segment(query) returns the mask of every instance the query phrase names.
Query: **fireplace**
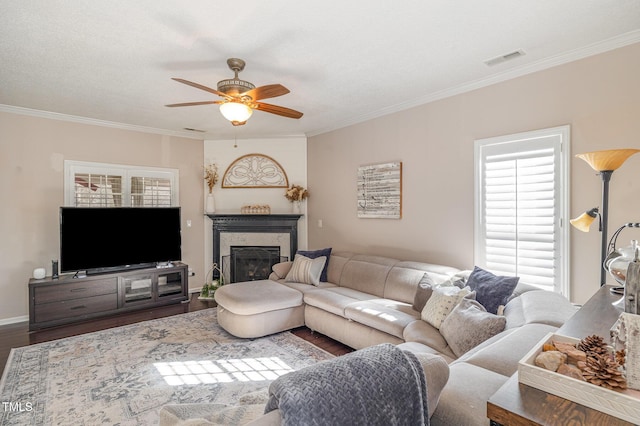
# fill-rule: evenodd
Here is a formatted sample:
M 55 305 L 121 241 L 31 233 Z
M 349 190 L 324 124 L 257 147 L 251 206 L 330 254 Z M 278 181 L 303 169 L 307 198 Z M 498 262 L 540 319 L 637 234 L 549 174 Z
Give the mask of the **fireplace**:
M 240 246 L 251 247 L 271 247 L 276 246 L 280 249 L 278 257 L 293 259 L 298 247 L 298 240 L 297 223 L 302 214 L 218 214 L 207 214 L 212 221 L 212 249 L 212 261 L 222 267 L 224 278 L 230 282 L 231 254 L 231 248 Z M 223 261 L 229 255 L 229 266 Z M 218 272 L 214 271 L 214 279 L 218 278 Z M 241 281 L 237 276 L 235 282 Z
M 288 260 L 288 257 L 284 257 L 280 256 L 280 246 L 230 246 L 230 255 L 222 257 L 223 273 L 225 277 L 225 282 L 229 283 L 267 279 L 271 273 L 271 269 L 274 264 Z

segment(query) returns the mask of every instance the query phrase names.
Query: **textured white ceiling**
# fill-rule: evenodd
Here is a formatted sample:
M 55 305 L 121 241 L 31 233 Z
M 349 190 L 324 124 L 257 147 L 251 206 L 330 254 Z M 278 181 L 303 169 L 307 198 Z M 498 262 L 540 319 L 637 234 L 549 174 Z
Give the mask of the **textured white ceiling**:
M 216 88 L 217 81 L 234 76 L 225 63 L 230 56 L 245 59 L 248 67 L 239 76 L 259 86 L 279 82 L 291 90 L 288 95 L 264 101 L 302 111 L 306 115 L 298 121 L 257 111 L 245 126 L 237 128 L 237 138 L 291 135 L 314 135 L 502 80 L 640 41 L 640 0 L 418 0 L 394 2 L 388 0 L 348 1 L 253 0 L 245 1 L 191 0 L 0 0 L 0 102 L 3 110 L 26 112 L 45 111 L 202 138 L 215 139 L 234 137 L 236 129 L 221 116 L 216 105 L 167 109 L 164 104 L 214 99 L 218 97 L 171 80 L 175 76 Z M 527 55 L 489 68 L 483 61 L 520 49 Z M 202 129 L 207 133 L 188 133 L 184 128 Z

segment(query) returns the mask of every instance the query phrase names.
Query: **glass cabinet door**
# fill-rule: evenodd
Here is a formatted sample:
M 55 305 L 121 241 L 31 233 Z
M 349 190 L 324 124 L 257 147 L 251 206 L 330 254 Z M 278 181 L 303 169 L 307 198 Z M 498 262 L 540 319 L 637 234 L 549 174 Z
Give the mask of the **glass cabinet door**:
M 166 297 L 172 295 L 181 294 L 183 285 L 183 274 L 181 270 L 176 272 L 171 272 L 163 273 L 158 275 L 158 298 Z
M 153 282 L 151 274 L 143 274 L 145 275 L 140 275 L 121 277 L 124 296 L 124 302 L 125 304 L 143 300 L 148 300 L 153 298 Z

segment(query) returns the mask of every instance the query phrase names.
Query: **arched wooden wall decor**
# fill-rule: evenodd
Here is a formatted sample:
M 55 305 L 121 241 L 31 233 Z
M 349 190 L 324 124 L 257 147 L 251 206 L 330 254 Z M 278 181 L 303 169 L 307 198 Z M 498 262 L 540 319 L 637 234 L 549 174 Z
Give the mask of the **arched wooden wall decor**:
M 235 160 L 225 171 L 221 184 L 222 188 L 288 188 L 289 185 L 286 173 L 280 164 L 275 159 L 263 154 L 253 153 L 242 156 Z

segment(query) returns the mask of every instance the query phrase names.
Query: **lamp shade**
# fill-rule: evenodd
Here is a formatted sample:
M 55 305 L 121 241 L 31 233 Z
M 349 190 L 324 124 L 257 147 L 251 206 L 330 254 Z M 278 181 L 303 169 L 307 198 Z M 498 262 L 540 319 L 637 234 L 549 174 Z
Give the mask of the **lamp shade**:
M 251 117 L 253 111 L 250 107 L 242 103 L 238 102 L 230 101 L 232 102 L 226 102 L 220 105 L 220 112 L 227 120 L 231 121 L 234 125 L 238 125 L 243 124 Z
M 613 171 L 617 169 L 632 155 L 640 151 L 640 149 L 615 149 L 613 150 L 609 150 L 595 151 L 576 155 L 576 157 L 580 158 L 587 162 L 593 169 L 599 172 L 606 171 Z
M 595 208 L 583 213 L 576 218 L 570 220 L 571 225 L 577 229 L 583 232 L 588 232 L 591 225 L 597 216 L 598 214 L 598 208 Z

